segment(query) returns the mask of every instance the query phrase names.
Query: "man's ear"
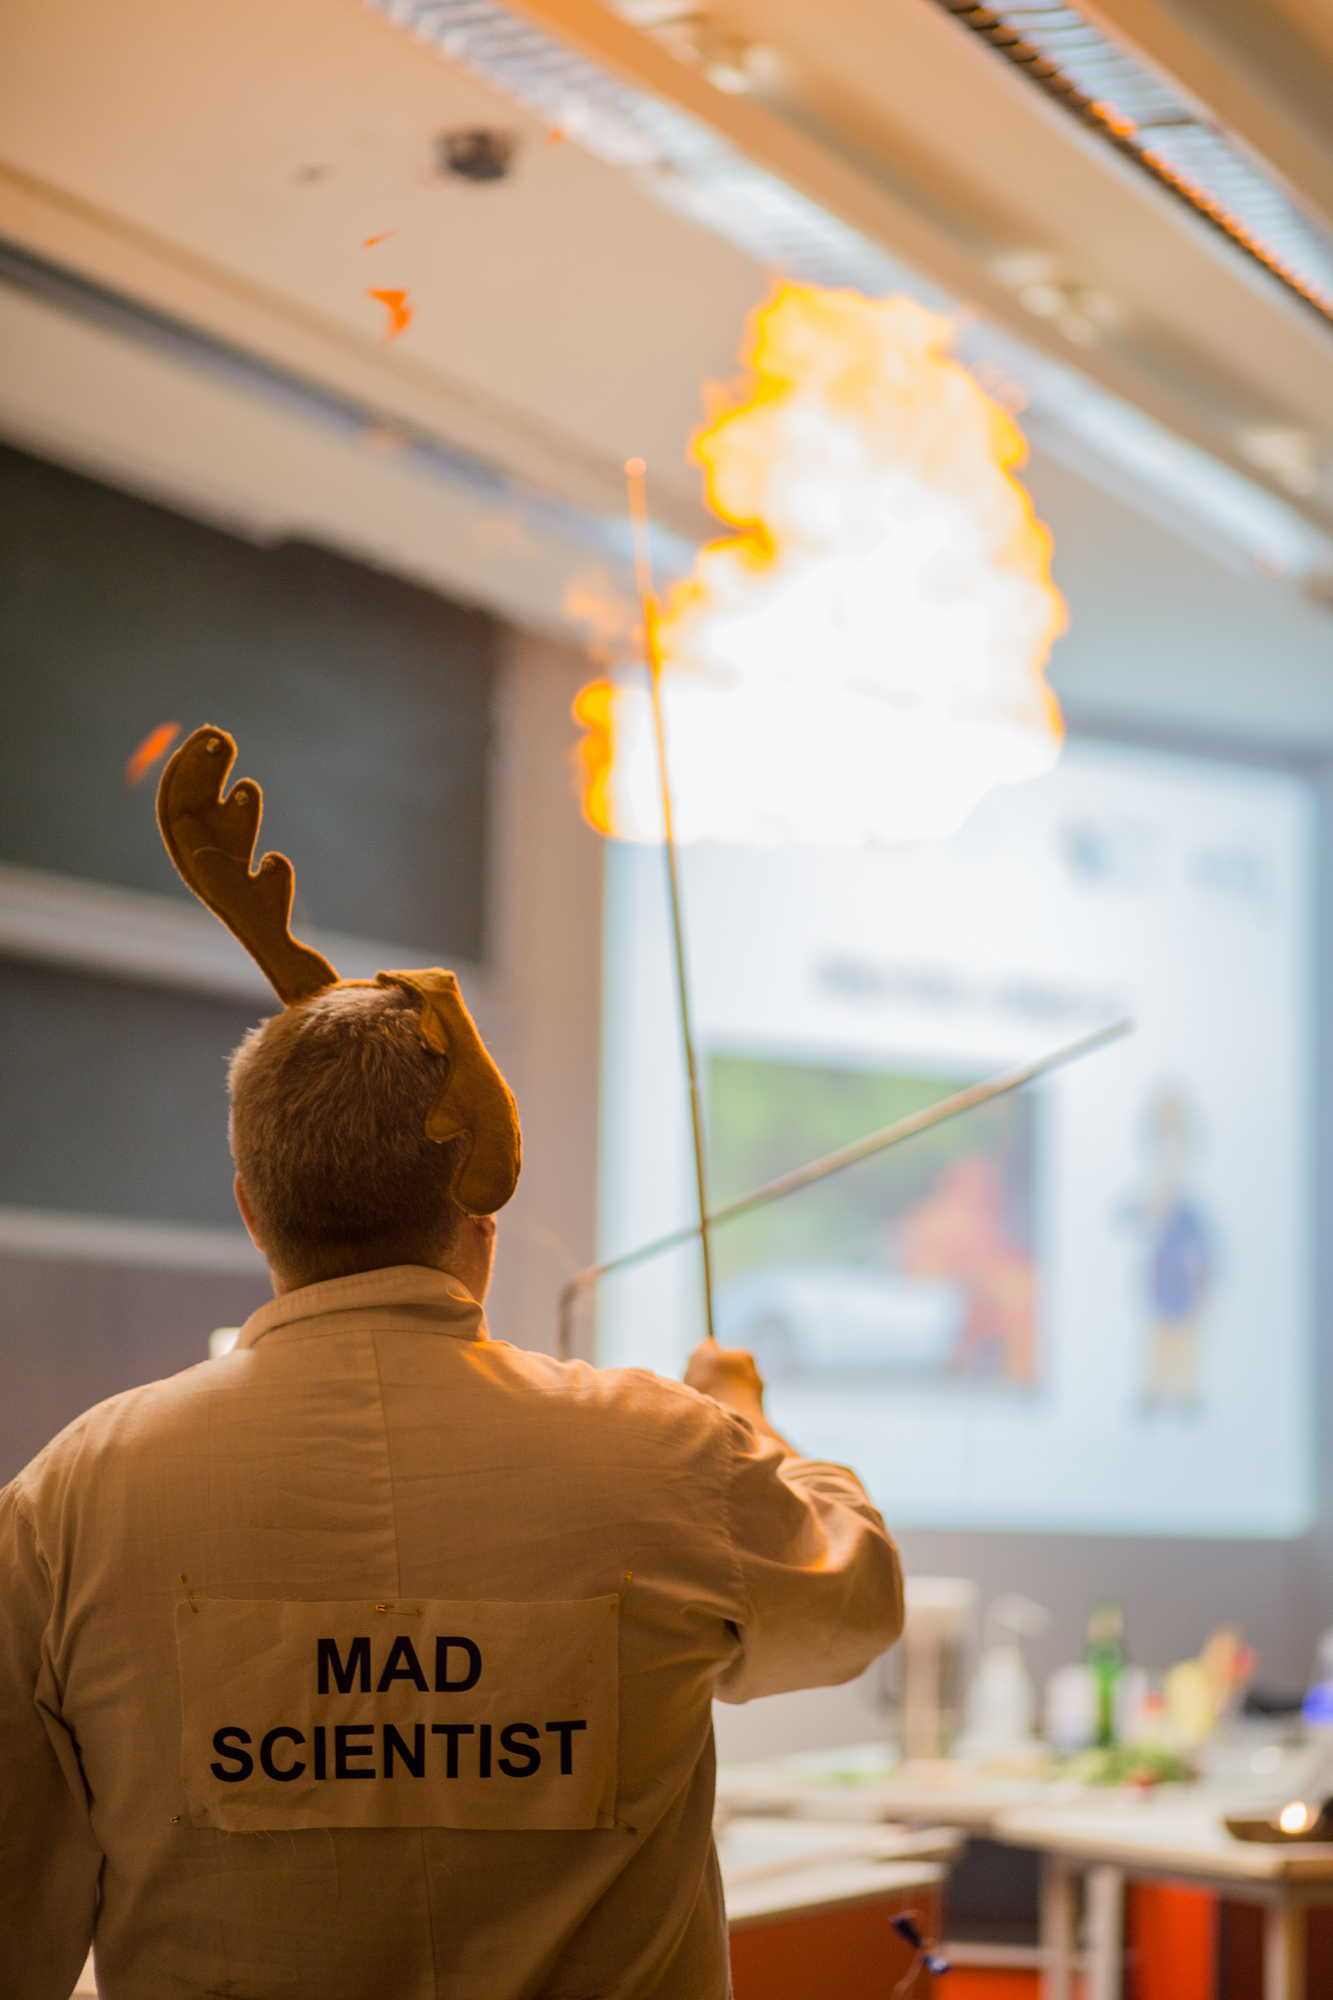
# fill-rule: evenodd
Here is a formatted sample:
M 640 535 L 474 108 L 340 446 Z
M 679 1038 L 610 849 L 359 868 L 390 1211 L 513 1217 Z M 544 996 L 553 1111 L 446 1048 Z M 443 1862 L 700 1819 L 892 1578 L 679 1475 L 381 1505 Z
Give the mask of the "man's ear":
M 238 1173 L 234 1179 L 234 1193 L 238 1208 L 247 1231 L 260 1254 L 265 1254 L 264 1245 L 259 1236 L 257 1226 L 241 1177 Z

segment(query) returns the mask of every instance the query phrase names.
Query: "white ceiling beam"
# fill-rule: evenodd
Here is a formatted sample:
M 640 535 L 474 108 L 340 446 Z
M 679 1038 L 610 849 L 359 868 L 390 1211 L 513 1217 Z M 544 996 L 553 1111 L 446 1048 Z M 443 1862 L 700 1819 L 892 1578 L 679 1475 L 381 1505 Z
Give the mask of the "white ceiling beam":
M 233 268 L 0 160 L 0 236 L 305 377 L 366 405 L 389 428 L 396 422 L 440 436 L 514 475 L 598 512 L 617 515 L 624 506 L 621 463 L 526 411 L 403 351 L 352 332 L 333 318 Z M 702 508 L 690 508 L 668 493 L 659 497 L 659 512 L 680 532 L 699 537 L 709 524 Z
M 195 902 L 52 874 L 0 863 L 0 956 L 252 1004 L 268 1012 L 279 1011 L 271 985 L 247 951 L 211 913 Z M 420 949 L 309 929 L 301 935 L 348 979 L 373 979 L 378 970 L 394 967 Z M 476 965 L 454 965 L 470 1007 L 486 1012 L 486 977 Z

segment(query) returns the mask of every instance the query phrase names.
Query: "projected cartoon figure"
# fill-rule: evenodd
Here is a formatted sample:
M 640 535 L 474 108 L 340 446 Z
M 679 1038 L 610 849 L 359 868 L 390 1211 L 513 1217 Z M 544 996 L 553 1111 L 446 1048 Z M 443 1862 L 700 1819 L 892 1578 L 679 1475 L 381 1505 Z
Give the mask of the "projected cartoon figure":
M 1125 1216 L 1143 1239 L 1145 1254 L 1140 1277 L 1149 1324 L 1141 1393 L 1142 1409 L 1197 1409 L 1201 1400 L 1201 1348 L 1208 1304 L 1215 1280 L 1215 1252 L 1208 1224 L 1189 1183 L 1199 1144 L 1199 1122 L 1184 1092 L 1165 1089 L 1151 1102 L 1144 1127 L 1147 1173 L 1144 1193 L 1128 1205 Z

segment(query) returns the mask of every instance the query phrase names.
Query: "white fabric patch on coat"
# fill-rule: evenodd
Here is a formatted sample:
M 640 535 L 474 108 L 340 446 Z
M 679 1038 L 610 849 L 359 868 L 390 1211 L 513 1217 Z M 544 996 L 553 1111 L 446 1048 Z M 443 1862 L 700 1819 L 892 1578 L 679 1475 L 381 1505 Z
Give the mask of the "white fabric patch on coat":
M 613 1825 L 618 1721 L 618 1596 L 555 1602 L 401 1601 L 396 1603 L 194 1599 L 177 1607 L 177 1634 L 183 1717 L 182 1768 L 192 1824 L 235 1831 L 285 1828 L 433 1826 L 480 1830 L 580 1830 Z

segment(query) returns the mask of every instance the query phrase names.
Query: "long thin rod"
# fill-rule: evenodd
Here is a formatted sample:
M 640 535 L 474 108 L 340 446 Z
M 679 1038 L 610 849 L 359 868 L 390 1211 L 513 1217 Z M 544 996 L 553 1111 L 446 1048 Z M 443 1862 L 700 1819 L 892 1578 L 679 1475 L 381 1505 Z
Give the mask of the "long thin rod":
M 687 1074 L 699 1221 L 696 1233 L 701 1247 L 706 1339 L 714 1341 L 712 1264 L 703 1113 L 691 1019 L 671 789 L 661 689 L 661 660 L 657 632 L 660 611 L 652 574 L 645 464 L 638 458 L 629 460 L 625 466 L 634 544 L 635 564 L 651 690 L 655 740 L 663 812 L 664 848 L 667 869 L 681 1028 Z
M 751 1193 L 707 1215 L 709 1230 L 785 1197 L 959 1115 L 1010 1092 L 1132 1032 L 1133 1022 L 1125 1017 L 1025 1065 L 966 1088 L 830 1154 L 768 1182 Z M 559 1348 L 560 1358 L 569 1358 L 572 1342 L 571 1312 L 578 1298 L 604 1276 L 632 1266 L 691 1241 L 701 1230 L 691 1225 L 576 1274 L 560 1295 Z

